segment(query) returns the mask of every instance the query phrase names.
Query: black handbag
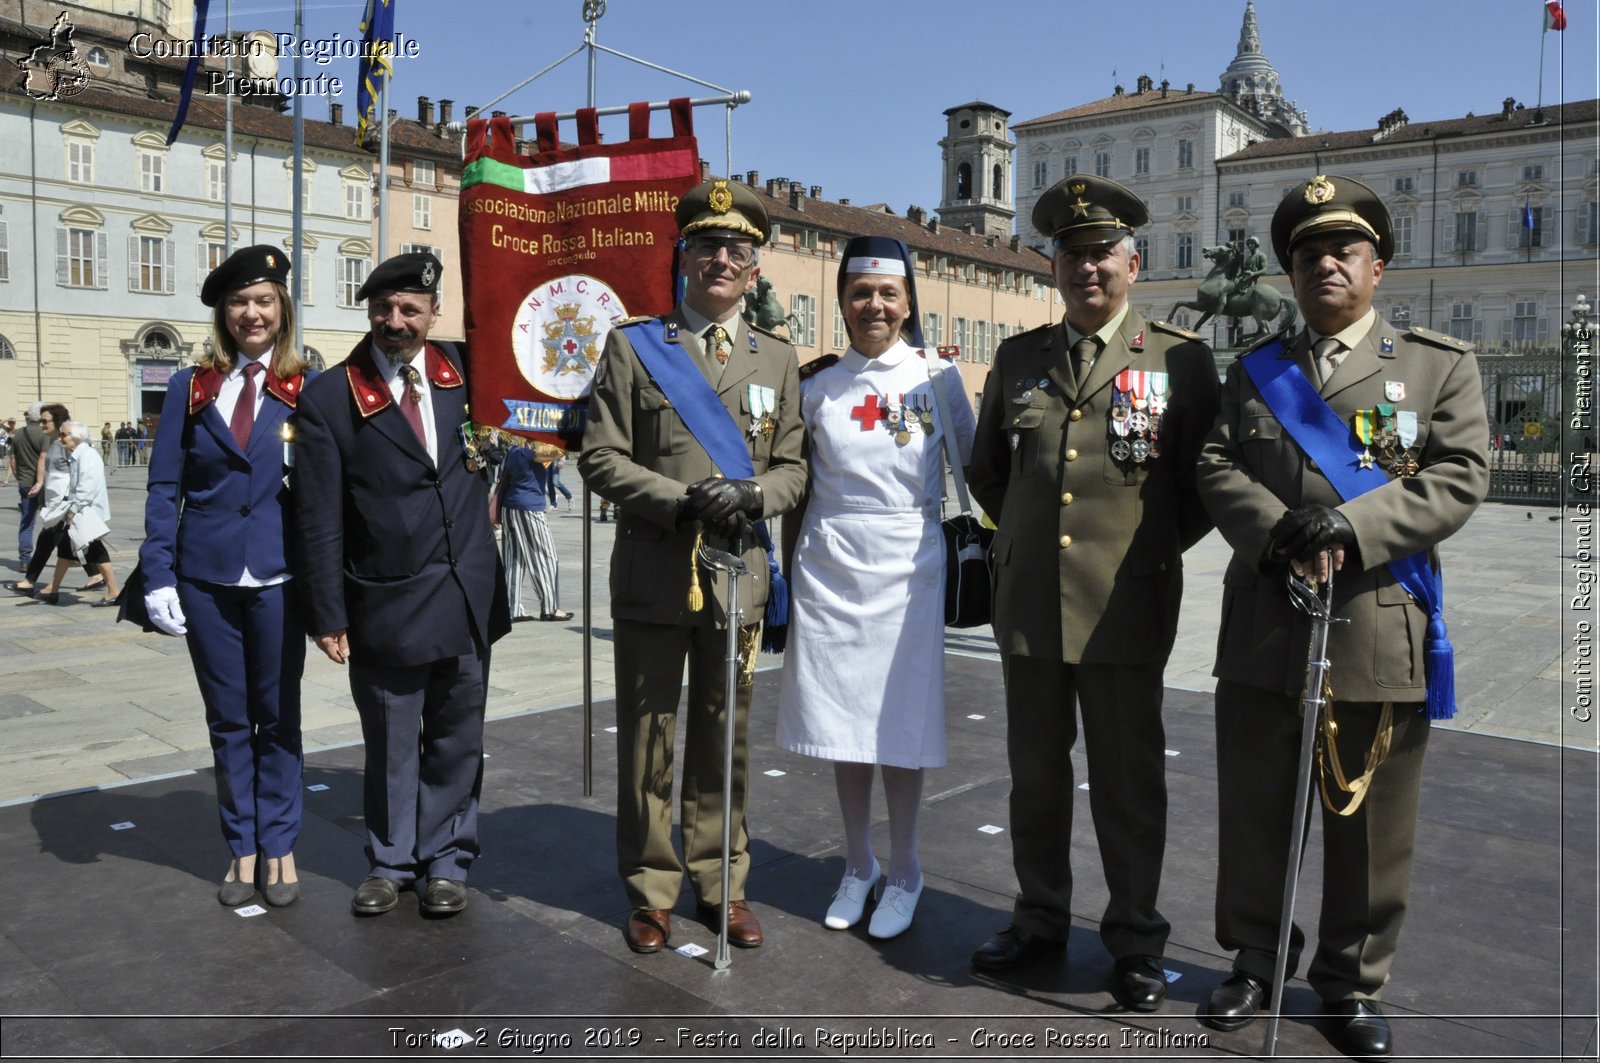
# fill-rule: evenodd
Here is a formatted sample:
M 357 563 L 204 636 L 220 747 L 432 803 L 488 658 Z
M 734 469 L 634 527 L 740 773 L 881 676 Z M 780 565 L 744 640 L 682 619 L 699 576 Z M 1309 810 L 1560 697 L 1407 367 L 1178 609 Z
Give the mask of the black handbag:
M 945 431 L 943 435 L 945 454 L 952 473 L 961 512 L 940 522 L 946 558 L 945 610 L 944 620 L 946 627 L 965 628 L 982 626 L 991 623 L 992 601 L 992 578 L 988 555 L 995 530 L 984 524 L 973 514 L 956 443 L 951 432 Z M 943 386 L 941 369 L 936 356 L 929 360 L 929 371 L 939 413 L 947 424 L 954 422 L 947 414 L 950 408 Z
M 968 511 L 943 520 L 941 524 L 946 556 L 945 626 L 963 628 L 982 626 L 991 622 L 992 587 L 989 563 L 989 550 L 994 532 L 983 524 Z

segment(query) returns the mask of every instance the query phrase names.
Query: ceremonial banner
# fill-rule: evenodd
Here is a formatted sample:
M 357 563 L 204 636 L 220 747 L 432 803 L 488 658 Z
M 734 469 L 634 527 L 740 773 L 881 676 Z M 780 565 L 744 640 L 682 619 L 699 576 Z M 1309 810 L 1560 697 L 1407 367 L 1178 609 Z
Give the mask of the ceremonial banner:
M 614 144 L 599 144 L 595 110 L 578 111 L 578 146 L 560 147 L 553 112 L 536 116 L 537 152 L 531 156 L 517 155 L 511 123 L 505 117 L 470 120 L 460 203 L 460 230 L 471 407 L 474 423 L 569 449 L 580 443 L 594 371 L 610 328 L 624 318 L 665 314 L 674 306 L 675 209 L 681 196 L 699 183 L 699 160 L 688 99 L 677 99 L 671 105 L 673 136 L 651 139 L 647 104 L 630 106 L 630 139 Z

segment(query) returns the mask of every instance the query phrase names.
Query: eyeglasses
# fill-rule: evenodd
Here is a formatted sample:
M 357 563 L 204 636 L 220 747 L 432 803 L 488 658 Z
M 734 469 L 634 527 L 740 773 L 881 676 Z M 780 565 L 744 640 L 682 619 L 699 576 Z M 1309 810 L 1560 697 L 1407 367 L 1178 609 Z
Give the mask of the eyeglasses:
M 754 246 L 748 241 L 731 238 L 724 238 L 704 236 L 692 236 L 686 242 L 686 251 L 697 258 L 714 259 L 720 251 L 726 250 L 730 264 L 741 270 L 751 265 L 755 259 L 756 254 Z

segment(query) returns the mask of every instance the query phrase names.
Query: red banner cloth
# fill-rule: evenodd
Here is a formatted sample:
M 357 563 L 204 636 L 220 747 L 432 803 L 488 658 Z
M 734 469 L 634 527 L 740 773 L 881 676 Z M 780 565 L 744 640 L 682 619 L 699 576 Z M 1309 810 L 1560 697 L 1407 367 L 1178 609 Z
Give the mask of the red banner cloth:
M 537 151 L 531 156 L 517 154 L 512 126 L 506 117 L 469 120 L 459 213 L 471 408 L 474 423 L 569 449 L 579 445 L 593 374 L 611 326 L 625 318 L 663 314 L 673 309 L 677 230 L 674 213 L 680 198 L 699 182 L 699 161 L 687 98 L 671 101 L 672 136 L 651 138 L 647 104 L 630 105 L 630 139 L 614 144 L 599 144 L 595 110 L 578 111 L 578 146 L 560 146 L 553 112 L 536 115 Z

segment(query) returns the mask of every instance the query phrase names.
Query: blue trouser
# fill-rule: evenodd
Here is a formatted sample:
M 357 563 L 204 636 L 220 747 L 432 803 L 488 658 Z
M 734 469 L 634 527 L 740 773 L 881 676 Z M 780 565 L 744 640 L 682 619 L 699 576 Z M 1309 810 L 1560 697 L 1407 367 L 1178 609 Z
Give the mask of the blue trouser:
M 204 703 L 214 757 L 221 828 L 234 857 L 261 853 L 271 859 L 291 852 L 297 839 L 302 819 L 301 683 L 307 642 L 289 583 L 263 587 L 237 587 L 180 579 L 177 590 L 187 623 L 187 642 Z
M 27 568 L 33 553 L 34 529 L 40 495 L 29 496 L 30 487 L 19 483 L 19 525 L 18 540 L 19 562 L 23 570 Z
M 373 874 L 405 885 L 419 878 L 434 877 L 464 881 L 478 848 L 477 820 L 483 768 L 482 751 L 489 654 L 482 651 L 411 666 L 349 666 L 352 695 L 360 715 L 365 747 L 364 809 L 368 838 L 367 854 Z

